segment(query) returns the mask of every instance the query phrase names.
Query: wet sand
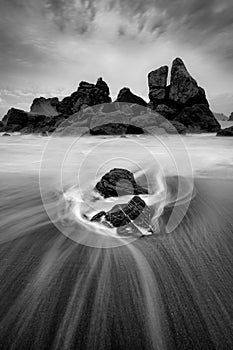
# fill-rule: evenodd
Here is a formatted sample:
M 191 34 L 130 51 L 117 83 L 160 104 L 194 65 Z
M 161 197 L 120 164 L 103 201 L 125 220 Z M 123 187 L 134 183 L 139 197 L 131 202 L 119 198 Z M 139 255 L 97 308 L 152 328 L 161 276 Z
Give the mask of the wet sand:
M 0 349 L 7 349 L 135 349 L 233 349 L 233 305 L 232 301 L 233 289 L 233 221 L 232 214 L 233 196 L 233 183 L 229 180 L 199 179 L 194 182 L 197 192 L 182 223 L 170 234 L 166 234 L 161 226 L 161 234 L 145 237 L 125 246 L 106 249 L 92 248 L 75 243 L 62 235 L 49 219 L 41 202 L 37 176 L 13 174 L 2 176 L 0 194 L 0 223 Z M 169 214 L 165 212 L 163 216 L 164 222 Z

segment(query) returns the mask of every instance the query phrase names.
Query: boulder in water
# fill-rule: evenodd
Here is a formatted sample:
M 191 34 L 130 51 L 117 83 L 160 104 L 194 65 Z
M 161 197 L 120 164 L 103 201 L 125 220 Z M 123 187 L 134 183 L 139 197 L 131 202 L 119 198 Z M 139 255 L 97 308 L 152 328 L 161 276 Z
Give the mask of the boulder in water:
M 134 196 L 128 203 L 115 205 L 111 210 L 106 213 L 102 211 L 95 215 L 91 220 L 92 221 L 100 222 L 111 228 L 117 228 L 117 233 L 122 236 L 135 235 L 142 236 L 141 228 L 145 229 L 149 232 L 153 231 L 150 225 L 151 217 L 151 210 L 142 199 L 138 196 Z
M 115 168 L 103 176 L 97 184 L 95 188 L 104 198 L 115 197 L 126 195 L 131 195 L 148 194 L 148 190 L 143 188 L 136 183 L 133 173 L 125 169 Z

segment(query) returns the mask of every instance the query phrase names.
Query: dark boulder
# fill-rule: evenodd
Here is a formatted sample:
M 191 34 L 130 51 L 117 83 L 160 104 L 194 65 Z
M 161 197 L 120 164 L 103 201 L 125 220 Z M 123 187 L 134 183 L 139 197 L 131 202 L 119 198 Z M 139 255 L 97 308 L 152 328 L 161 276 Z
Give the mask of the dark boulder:
M 10 134 L 6 133 L 5 133 L 1 136 L 12 136 Z
M 109 123 L 97 126 L 96 126 L 90 129 L 90 134 L 93 135 L 121 135 L 128 134 L 139 135 L 144 134 L 144 132 L 142 128 L 132 125 L 128 124 L 118 123 Z
M 233 134 L 233 126 L 226 128 L 218 131 L 216 136 L 231 136 L 232 138 Z
M 104 198 L 115 197 L 126 195 L 130 195 L 148 194 L 148 190 L 143 188 L 137 184 L 132 173 L 125 169 L 115 168 L 103 176 L 97 184 L 95 188 Z
M 189 73 L 186 68 L 184 63 L 183 62 L 180 58 L 176 58 L 173 62 L 171 72 L 171 79 L 170 84 L 169 99 L 179 104 L 185 104 L 191 98 L 195 97 L 198 93 L 199 89 L 198 90 L 198 85 L 196 81 Z
M 139 197 L 135 196 L 126 204 L 120 204 L 113 207 L 110 211 L 106 213 L 105 218 L 108 222 L 110 222 L 112 226 L 116 227 L 123 226 L 134 220 L 138 218 L 138 216 L 142 213 L 146 206 L 145 202 Z
M 119 204 L 114 206 L 111 210 L 106 213 L 102 211 L 95 215 L 91 220 L 92 221 L 100 222 L 106 226 L 113 228 L 117 228 L 117 234 L 122 236 L 126 236 L 133 235 L 142 236 L 143 234 L 140 229 L 144 229 L 152 232 L 151 221 L 151 210 L 141 198 L 135 195 L 127 204 Z
M 221 129 L 220 125 L 207 105 L 203 104 L 203 105 L 198 104 L 191 107 L 185 107 L 179 115 L 174 119 L 175 121 L 183 124 L 187 129 L 187 131 L 192 133 L 199 132 L 217 132 Z
M 126 87 L 122 89 L 121 89 L 118 94 L 116 102 L 124 102 L 136 104 L 141 105 L 145 107 L 147 107 L 147 102 L 145 101 L 140 97 L 132 93 L 130 89 Z
M 16 125 L 18 125 L 22 128 L 26 126 L 28 122 L 28 113 L 24 111 L 19 109 L 11 108 L 7 113 L 7 115 L 3 118 L 3 122 L 5 126 Z

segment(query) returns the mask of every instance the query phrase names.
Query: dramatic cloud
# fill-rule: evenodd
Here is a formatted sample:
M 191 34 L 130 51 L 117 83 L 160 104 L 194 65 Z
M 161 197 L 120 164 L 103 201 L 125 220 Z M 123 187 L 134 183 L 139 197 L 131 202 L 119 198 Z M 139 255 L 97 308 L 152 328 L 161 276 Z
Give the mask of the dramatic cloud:
M 113 97 L 125 85 L 131 87 L 134 92 L 147 99 L 147 72 L 163 64 L 171 64 L 172 59 L 177 56 L 183 57 L 190 71 L 206 89 L 213 107 L 228 114 L 233 108 L 233 101 L 230 100 L 233 94 L 233 77 L 231 73 L 233 68 L 233 48 L 232 44 L 233 26 L 233 4 L 232 0 L 157 0 L 0 0 L 1 17 L 0 22 L 0 70 L 1 74 L 0 89 L 0 112 L 15 104 L 29 108 L 29 95 L 17 96 L 17 91 L 30 92 L 36 96 L 43 94 L 50 97 L 53 93 L 61 96 L 75 90 L 80 80 L 95 81 L 100 75 L 109 83 Z M 223 95 L 229 99 L 224 106 L 218 102 Z M 14 96 L 3 94 L 6 90 L 11 91 Z

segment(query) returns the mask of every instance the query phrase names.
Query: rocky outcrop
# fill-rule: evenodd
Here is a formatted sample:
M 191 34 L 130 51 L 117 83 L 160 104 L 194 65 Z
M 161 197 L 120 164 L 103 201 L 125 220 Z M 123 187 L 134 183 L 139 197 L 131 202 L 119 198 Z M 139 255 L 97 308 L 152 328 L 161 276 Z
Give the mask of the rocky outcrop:
M 158 69 L 153 71 L 148 74 L 149 95 L 150 100 L 153 101 L 153 106 L 155 107 L 159 104 L 163 104 L 166 98 L 166 92 L 168 73 L 168 68 L 167 66 L 163 66 Z
M 99 78 L 96 84 L 93 84 L 83 81 L 79 84 L 77 91 L 73 93 L 69 96 L 64 98 L 57 107 L 58 112 L 62 114 L 71 115 L 79 111 L 83 107 L 91 106 L 103 103 L 107 103 L 111 102 L 110 93 L 109 88 L 105 81 L 101 78 Z
M 57 97 L 53 98 L 49 98 L 47 99 L 43 97 L 39 97 L 34 99 L 32 104 L 30 108 L 30 112 L 43 115 L 46 116 L 54 116 L 59 114 L 56 108 L 59 104 L 59 101 Z
M 219 131 L 221 127 L 217 120 L 214 117 L 208 106 L 204 104 L 203 105 L 199 104 L 197 104 L 190 107 L 185 107 L 182 111 L 174 120 L 174 121 L 182 123 L 186 128 L 187 128 L 188 132 L 195 133 L 199 133 L 204 131 L 206 132 L 210 132 L 214 133 Z
M 126 88 L 121 89 L 118 94 L 116 102 L 124 102 L 136 104 L 146 107 L 147 107 L 147 102 L 145 101 L 140 97 L 132 93 L 129 88 L 125 87 Z
M 231 136 L 232 138 L 233 134 L 233 126 L 231 126 L 231 127 L 220 130 L 218 132 L 216 136 Z
M 191 76 L 182 60 L 180 58 L 176 58 L 173 62 L 171 72 L 170 85 L 166 86 L 165 83 L 168 71 L 166 65 L 150 73 L 148 77 L 149 91 L 149 95 L 150 101 L 149 106 L 154 110 L 164 116 L 167 120 L 178 122 L 184 125 L 188 132 L 216 132 L 220 129 L 220 125 L 209 108 L 209 106 L 204 89 L 198 85 L 195 79 Z M 160 93 L 162 87 L 164 93 Z M 154 84 L 159 84 L 160 81 L 161 86 Z
M 126 169 L 114 168 L 109 172 L 105 174 L 97 184 L 95 188 L 104 198 L 115 197 L 126 195 L 131 195 L 148 194 L 148 191 L 140 186 L 138 186 L 136 182 L 132 173 Z
M 15 108 L 10 109 L 2 121 L 1 131 L 19 131 L 23 133 L 40 132 L 47 134 L 53 132 L 68 119 L 67 130 L 60 135 L 73 134 L 71 128 L 76 127 L 75 134 L 83 128 L 92 135 L 117 135 L 150 133 L 154 134 L 196 132 L 216 132 L 220 130 L 220 126 L 210 109 L 204 90 L 190 74 L 180 58 L 176 58 L 172 65 L 170 82 L 168 86 L 168 66 L 163 66 L 153 71 L 148 74 L 149 96 L 150 100 L 149 104 L 142 98 L 132 93 L 128 87 L 120 90 L 115 102 L 111 103 L 110 91 L 106 82 L 100 77 L 95 84 L 83 81 L 79 83 L 78 90 L 60 101 L 56 98 L 36 98 L 33 102 L 29 113 Z M 89 110 L 95 106 L 100 106 L 99 110 Z
M 7 113 L 5 117 L 4 115 L 3 122 L 4 126 L 8 126 L 9 128 L 13 125 L 16 126 L 16 125 L 20 128 L 22 128 L 26 126 L 28 121 L 28 113 L 22 110 L 14 108 L 11 108 Z

